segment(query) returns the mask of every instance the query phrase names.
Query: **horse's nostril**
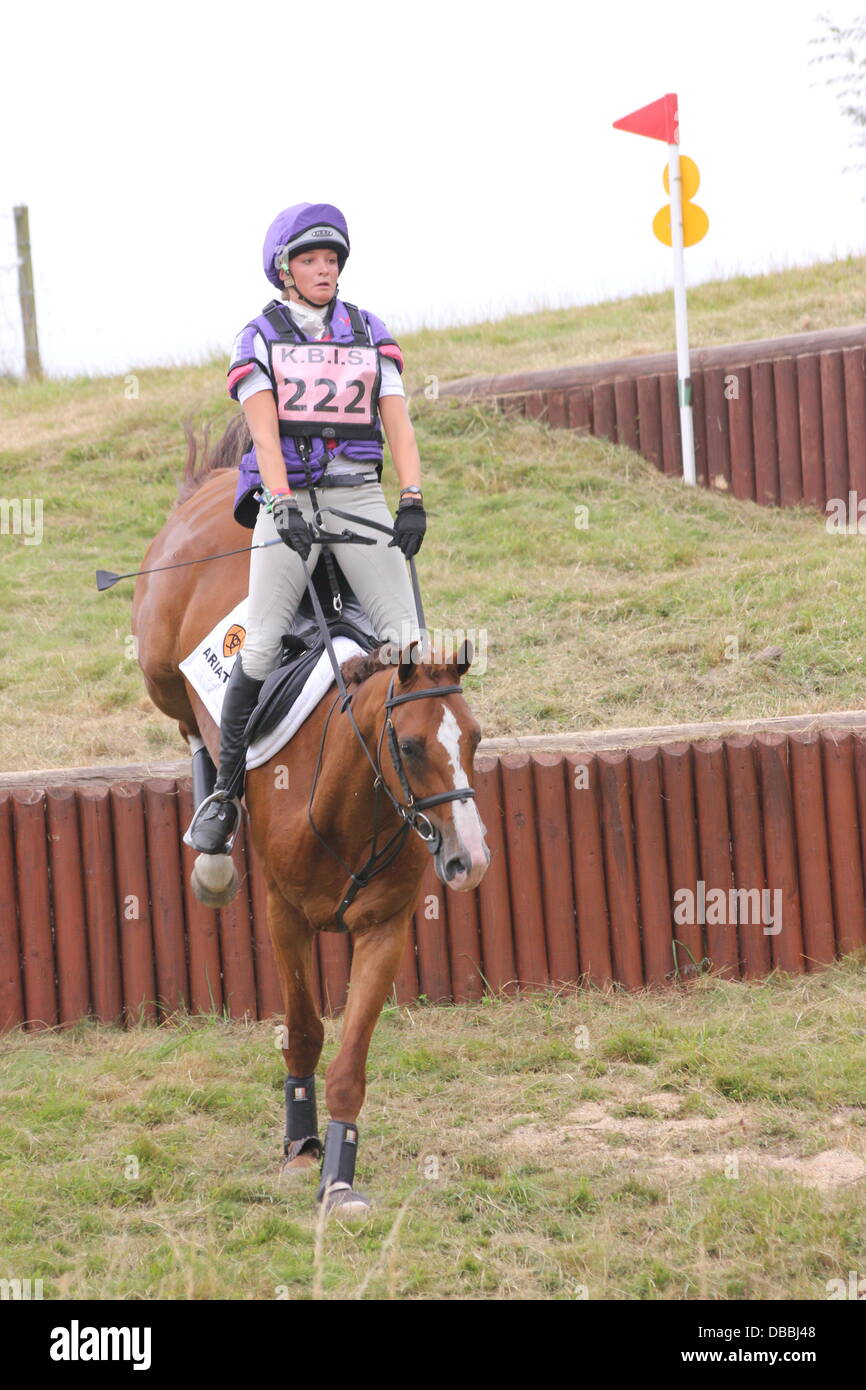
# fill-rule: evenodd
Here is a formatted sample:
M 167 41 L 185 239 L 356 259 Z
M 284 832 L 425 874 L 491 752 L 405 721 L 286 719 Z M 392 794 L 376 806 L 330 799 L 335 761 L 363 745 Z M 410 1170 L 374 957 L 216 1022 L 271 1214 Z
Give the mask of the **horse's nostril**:
M 451 858 L 447 862 L 445 868 L 446 879 L 449 881 L 455 877 L 458 873 L 468 873 L 471 866 L 468 856 L 462 854 Z

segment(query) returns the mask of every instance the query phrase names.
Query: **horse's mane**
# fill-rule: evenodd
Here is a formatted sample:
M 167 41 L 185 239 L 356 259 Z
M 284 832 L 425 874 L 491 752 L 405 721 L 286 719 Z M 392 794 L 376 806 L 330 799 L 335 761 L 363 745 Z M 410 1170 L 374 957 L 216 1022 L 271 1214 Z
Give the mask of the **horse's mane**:
M 347 687 L 361 684 L 375 674 L 383 670 L 383 664 L 380 660 L 380 650 L 384 643 L 384 639 L 375 644 L 371 651 L 354 655 L 341 664 L 341 670 Z
M 241 411 L 232 419 L 222 435 L 209 451 L 208 446 L 210 426 L 205 424 L 201 443 L 197 438 L 190 419 L 184 420 L 184 431 L 187 443 L 187 455 L 182 477 L 179 484 L 176 507 L 185 502 L 216 469 L 239 467 L 242 455 L 251 449 L 252 443 L 245 417 Z M 200 453 L 202 458 L 201 464 L 196 467 Z
M 380 639 L 369 652 L 354 655 L 340 665 L 347 687 L 362 684 L 372 676 L 386 669 L 396 669 L 386 654 L 385 660 L 380 659 L 380 648 L 391 645 L 386 639 Z M 454 661 L 443 660 L 434 662 L 427 661 L 413 664 L 413 673 L 410 682 L 422 676 L 434 681 L 445 673 L 457 675 Z

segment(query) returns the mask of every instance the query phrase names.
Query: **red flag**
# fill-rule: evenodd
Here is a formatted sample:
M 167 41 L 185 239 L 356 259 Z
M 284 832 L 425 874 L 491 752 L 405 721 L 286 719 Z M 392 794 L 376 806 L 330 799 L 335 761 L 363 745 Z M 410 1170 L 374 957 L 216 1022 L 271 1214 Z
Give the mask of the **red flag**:
M 669 143 L 679 143 L 678 116 L 678 105 L 676 93 L 667 95 L 629 114 L 613 123 L 614 128 L 660 140 Z

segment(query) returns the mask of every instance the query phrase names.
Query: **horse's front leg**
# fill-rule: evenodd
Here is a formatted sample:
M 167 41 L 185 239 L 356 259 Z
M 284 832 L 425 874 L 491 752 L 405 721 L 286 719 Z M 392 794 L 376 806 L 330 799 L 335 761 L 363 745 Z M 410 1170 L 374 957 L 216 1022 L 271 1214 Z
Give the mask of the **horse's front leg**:
M 301 912 L 291 907 L 277 888 L 268 883 L 268 925 L 281 978 L 286 1013 L 282 1049 L 288 1074 L 285 1084 L 286 1123 L 284 1142 L 283 1174 L 316 1167 L 322 1153 L 316 1113 L 315 1074 L 323 1046 L 324 1028 L 312 996 L 312 956 L 314 933 Z
M 353 935 L 353 954 L 347 1007 L 344 1014 L 340 1049 L 328 1067 L 326 1077 L 326 1101 L 330 1119 L 327 1131 L 318 1200 L 325 1202 L 327 1210 L 341 1217 L 363 1217 L 370 1211 L 370 1203 L 366 1197 L 353 1191 L 358 1132 L 355 1122 L 364 1102 L 366 1087 L 366 1061 L 372 1034 L 384 1003 L 392 987 L 406 946 L 411 910 L 405 910 L 381 924 L 366 928 Z

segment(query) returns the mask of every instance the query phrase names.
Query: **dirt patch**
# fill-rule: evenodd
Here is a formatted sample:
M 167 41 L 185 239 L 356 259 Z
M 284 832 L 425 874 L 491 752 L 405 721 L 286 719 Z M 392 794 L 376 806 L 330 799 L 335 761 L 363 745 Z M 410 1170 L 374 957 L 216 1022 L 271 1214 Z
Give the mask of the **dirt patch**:
M 823 1191 L 830 1191 L 838 1187 L 863 1180 L 866 1176 L 866 1161 L 862 1156 L 847 1149 L 828 1149 L 807 1160 L 779 1160 L 777 1166 L 786 1168 L 797 1173 L 803 1181 Z
M 539 1122 L 522 1125 L 498 1139 L 503 1153 L 522 1160 L 545 1158 L 557 1165 L 563 1163 L 588 1172 L 607 1162 L 615 1162 L 627 1177 L 631 1169 L 643 1180 L 653 1177 L 672 1182 L 689 1179 L 714 1170 L 734 1179 L 759 1176 L 770 1171 L 788 1172 L 804 1184 L 825 1193 L 866 1179 L 866 1136 L 848 1107 L 824 1119 L 826 1130 L 832 1129 L 833 1147 L 804 1158 L 795 1152 L 796 1144 L 784 1138 L 768 1140 L 762 1123 L 767 1117 L 753 1107 L 714 1101 L 715 1115 L 690 1114 L 681 1096 L 665 1092 L 644 1094 L 638 1105 L 657 1112 L 656 1116 L 623 1113 L 623 1092 L 637 1088 L 619 1086 L 620 1095 L 605 1101 L 583 1101 L 555 1125 Z M 814 1126 L 814 1119 L 789 1111 L 784 1118 L 798 1135 L 808 1134 Z

